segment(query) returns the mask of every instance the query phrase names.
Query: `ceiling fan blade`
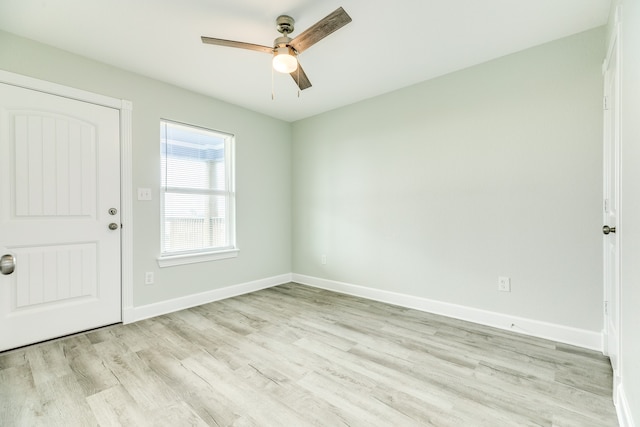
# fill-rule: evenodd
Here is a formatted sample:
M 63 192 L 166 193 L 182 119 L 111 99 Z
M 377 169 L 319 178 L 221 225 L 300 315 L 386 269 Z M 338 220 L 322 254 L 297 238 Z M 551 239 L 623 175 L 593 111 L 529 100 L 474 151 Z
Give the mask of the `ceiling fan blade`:
M 257 51 L 273 54 L 273 48 L 271 47 L 249 43 L 228 40 L 208 37 L 202 36 L 201 38 L 203 43 L 223 46 L 239 48 Z
M 342 7 L 339 8 L 298 35 L 290 44 L 299 54 L 319 41 L 342 27 L 352 21 L 352 18 L 346 13 Z
M 290 74 L 300 89 L 300 90 L 304 90 L 312 86 L 306 74 L 300 64 L 298 62 L 298 68 Z

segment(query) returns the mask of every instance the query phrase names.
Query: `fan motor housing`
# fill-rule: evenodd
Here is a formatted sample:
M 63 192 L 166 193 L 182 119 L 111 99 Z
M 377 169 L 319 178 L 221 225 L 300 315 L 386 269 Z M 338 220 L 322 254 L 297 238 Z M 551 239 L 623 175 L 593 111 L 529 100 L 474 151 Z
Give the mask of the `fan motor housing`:
M 289 44 L 290 43 L 292 39 L 286 36 L 282 36 L 277 38 L 274 40 L 274 48 L 285 47 L 290 47 Z

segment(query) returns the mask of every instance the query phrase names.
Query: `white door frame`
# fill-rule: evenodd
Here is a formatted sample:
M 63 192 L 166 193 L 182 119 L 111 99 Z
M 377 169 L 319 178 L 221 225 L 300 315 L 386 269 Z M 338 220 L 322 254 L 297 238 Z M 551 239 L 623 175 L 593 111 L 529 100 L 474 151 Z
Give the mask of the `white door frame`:
M 122 293 L 121 310 L 123 323 L 128 323 L 134 320 L 131 316 L 133 305 L 133 235 L 132 192 L 132 103 L 127 100 L 118 99 L 22 75 L 0 70 L 0 82 L 63 97 L 116 109 L 120 111 L 120 140 L 121 186 L 120 190 L 121 204 L 121 284 Z

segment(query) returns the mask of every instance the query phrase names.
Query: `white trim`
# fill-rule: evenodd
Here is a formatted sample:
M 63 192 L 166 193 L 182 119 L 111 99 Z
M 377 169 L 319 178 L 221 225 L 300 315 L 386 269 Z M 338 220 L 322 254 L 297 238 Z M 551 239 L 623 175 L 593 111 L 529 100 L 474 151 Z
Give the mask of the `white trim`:
M 6 83 L 28 89 L 64 97 L 116 109 L 123 109 L 123 103 L 129 103 L 127 101 L 74 88 L 22 75 L 10 72 L 4 70 L 0 70 L 0 83 Z
M 121 135 L 121 221 L 122 225 L 121 230 L 121 254 L 122 308 L 122 320 L 124 320 L 124 312 L 133 306 L 133 223 L 133 206 L 132 173 L 132 103 L 127 101 L 123 101 L 120 115 Z
M 614 394 L 617 394 L 617 398 L 616 409 L 618 420 L 620 427 L 635 427 L 636 425 L 633 420 L 631 410 L 624 389 L 623 384 L 620 384 L 617 388 L 617 393 L 614 390 Z
M 132 103 L 127 100 L 114 98 L 75 88 L 6 71 L 0 69 L 0 83 L 5 83 L 24 88 L 93 104 L 116 109 L 120 111 L 120 143 L 121 207 L 121 222 L 123 226 L 121 230 L 121 290 L 122 294 L 121 305 L 121 318 L 124 319 L 124 311 L 133 306 L 133 242 L 132 181 Z
M 272 277 L 212 290 L 146 305 L 127 309 L 124 313 L 124 323 L 129 323 L 165 314 L 212 302 L 272 287 L 291 282 L 291 273 L 281 275 Z
M 594 350 L 601 350 L 602 342 L 602 333 L 585 330 L 514 316 L 419 297 L 330 280 L 293 273 L 291 281 L 311 286 L 360 297 L 454 318 L 532 336 L 551 340 Z
M 202 253 L 178 255 L 161 256 L 157 258 L 158 265 L 162 268 L 167 267 L 188 264 L 211 261 L 232 258 L 234 258 L 238 256 L 239 249 L 230 249 L 221 251 Z
M 225 198 L 224 229 L 227 244 L 223 247 L 207 248 L 200 250 L 195 249 L 187 253 L 163 253 L 156 259 L 160 268 L 165 267 L 209 261 L 238 257 L 238 251 L 236 239 L 236 210 L 235 175 L 235 135 L 201 126 L 160 118 L 161 131 L 165 133 L 160 140 L 162 146 L 169 144 L 170 137 L 168 133 L 168 127 L 177 127 L 196 132 L 214 136 L 224 141 L 224 189 L 202 188 L 183 186 L 168 186 L 167 177 L 163 176 L 160 191 L 160 225 L 161 247 L 163 252 L 166 248 L 165 234 L 166 220 L 166 202 L 168 193 L 201 195 L 206 196 L 221 196 Z M 162 150 L 161 157 L 167 174 L 171 168 L 167 156 L 166 150 Z

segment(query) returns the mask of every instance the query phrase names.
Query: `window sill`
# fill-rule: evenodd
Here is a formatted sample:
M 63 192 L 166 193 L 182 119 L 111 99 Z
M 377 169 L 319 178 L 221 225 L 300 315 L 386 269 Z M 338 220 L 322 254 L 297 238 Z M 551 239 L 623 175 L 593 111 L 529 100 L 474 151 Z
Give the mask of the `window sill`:
M 222 251 L 203 253 L 167 256 L 163 256 L 156 259 L 160 268 L 196 263 L 212 261 L 224 259 L 234 258 L 238 256 L 239 249 L 230 249 Z

